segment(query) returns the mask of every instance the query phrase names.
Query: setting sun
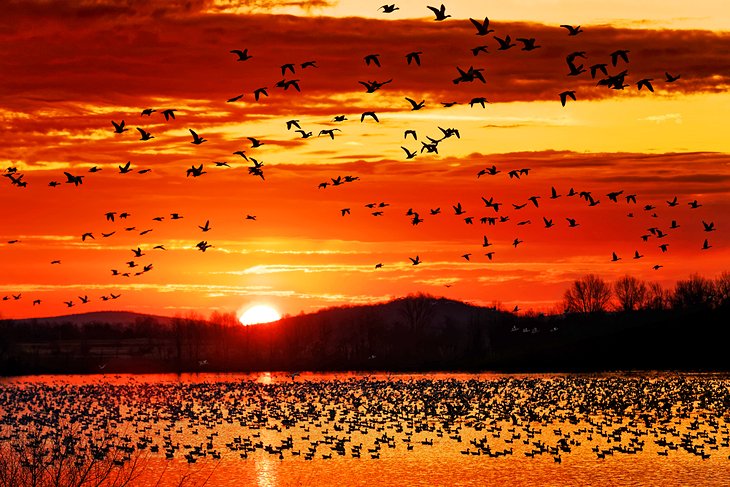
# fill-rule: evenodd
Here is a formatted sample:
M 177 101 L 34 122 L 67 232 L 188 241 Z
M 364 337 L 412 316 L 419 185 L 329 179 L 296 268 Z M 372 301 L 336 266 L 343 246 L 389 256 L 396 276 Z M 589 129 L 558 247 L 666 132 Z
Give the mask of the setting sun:
M 263 323 L 267 323 L 279 320 L 281 317 L 279 313 L 272 307 L 265 305 L 256 305 L 246 310 L 239 318 L 242 325 L 250 325 Z

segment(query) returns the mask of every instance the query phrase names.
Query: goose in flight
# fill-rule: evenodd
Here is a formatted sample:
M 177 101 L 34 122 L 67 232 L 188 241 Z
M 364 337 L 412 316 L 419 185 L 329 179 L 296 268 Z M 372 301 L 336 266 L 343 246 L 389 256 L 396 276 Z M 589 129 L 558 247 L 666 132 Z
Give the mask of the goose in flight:
M 702 250 L 706 250 L 712 247 L 713 246 L 709 245 L 708 239 L 705 239 L 702 248 Z
M 290 120 L 286 121 L 286 126 L 287 130 L 291 130 L 292 127 L 296 127 L 297 129 L 301 129 L 301 127 L 299 123 L 299 120 L 295 119 Z
M 134 253 L 134 257 L 137 258 L 141 257 L 145 255 L 141 249 L 141 248 L 138 247 L 137 249 L 132 249 L 130 250 Z
M 422 52 L 420 51 L 414 51 L 406 54 L 406 60 L 408 65 L 412 64 L 410 63 L 415 61 L 416 65 L 421 66 L 420 54 L 421 56 Z
M 67 306 L 69 308 L 73 307 L 74 305 L 73 301 L 64 301 L 64 302 Z
M 91 232 L 87 232 L 83 234 L 82 235 L 82 242 L 84 241 L 88 238 L 95 239 L 92 233 Z
M 654 89 L 651 83 L 651 81 L 654 79 L 650 78 L 646 78 L 639 80 L 637 83 L 637 87 L 639 91 L 643 88 L 641 87 L 646 87 L 649 91 L 653 93 Z
M 469 103 L 470 107 L 472 107 L 476 104 L 480 104 L 482 108 L 486 108 L 484 103 L 489 103 L 486 99 L 485 97 L 475 97 L 471 99 Z
M 520 238 L 515 238 L 512 244 L 515 248 L 521 243 L 525 242 L 519 239 Z
M 633 259 L 639 259 L 643 257 L 645 257 L 644 256 L 640 254 L 638 250 L 635 250 L 635 253 Z
M 703 205 L 701 204 L 696 200 L 688 202 L 688 204 L 692 210 L 698 208 Z
M 658 246 L 664 254 L 665 251 L 666 253 L 669 244 L 665 243 L 663 243 Z
M 550 228 L 554 226 L 553 220 L 545 217 L 543 217 L 545 228 Z
M 406 155 L 406 159 L 409 160 L 415 158 L 417 154 L 414 150 L 413 152 L 409 151 L 406 147 L 401 146 L 401 148 L 405 151 Z
M 241 150 L 239 150 L 232 153 L 235 155 L 239 155 L 244 159 L 247 161 L 249 160 L 245 153 L 245 151 Z
M 418 140 L 416 131 L 412 129 L 407 129 L 409 130 L 405 130 L 404 135 L 404 139 L 406 139 L 408 135 L 410 135 L 412 136 L 414 140 Z
M 171 218 L 172 220 L 176 220 L 184 218 L 183 216 L 178 213 L 171 213 Z
M 312 137 L 313 133 L 312 131 L 306 132 L 308 131 L 300 130 L 295 130 L 295 132 L 299 133 L 303 139 L 309 138 Z
M 343 216 L 351 214 L 351 212 L 350 208 L 344 208 L 340 210 L 341 212 L 341 216 Z
M 675 197 L 670 201 L 666 201 L 669 207 L 674 207 L 679 205 L 677 196 L 673 196 Z
M 371 81 L 357 81 L 361 84 L 366 87 L 366 93 L 372 93 L 376 91 L 386 84 L 391 83 L 393 79 L 390 79 L 382 82 L 379 82 L 375 80 Z M 341 119 L 345 121 L 345 118 Z M 334 120 L 337 121 L 342 121 L 340 120 Z
M 573 65 L 575 64 L 569 63 L 569 72 L 566 76 L 577 76 L 585 72 L 587 71 L 583 68 L 583 63 L 578 66 Z
M 378 263 L 376 264 L 375 265 L 375 269 L 378 269 L 383 267 L 383 264 L 382 263 Z
M 523 43 L 522 51 L 531 51 L 541 47 L 543 46 L 537 45 L 536 44 L 536 39 L 534 38 L 516 38 L 516 41 Z
M 243 98 L 244 94 L 243 93 L 233 97 L 226 100 L 227 103 L 233 103 Z
M 425 99 L 419 102 L 417 102 L 411 98 L 405 97 L 406 100 L 410 103 L 411 107 L 411 111 L 414 111 L 419 110 L 424 107 L 425 103 Z
M 480 45 L 473 48 L 471 48 L 472 55 L 475 57 L 482 53 L 488 54 L 489 53 L 487 45 Z
M 419 256 L 418 255 L 414 258 L 410 257 L 409 258 L 414 266 L 419 264 L 422 263 Z
M 170 118 L 175 119 L 175 113 L 176 109 L 167 109 L 161 112 L 165 118 L 166 121 L 169 121 Z
M 295 74 L 294 64 L 290 63 L 286 63 L 280 66 L 281 70 L 282 76 L 286 76 L 286 71 L 288 70 L 293 74 Z
M 612 252 L 612 257 L 611 261 L 614 262 L 615 262 L 622 259 L 620 258 L 622 257 L 618 257 L 616 253 L 614 252 Z
M 261 95 L 268 97 L 269 96 L 268 94 L 267 87 L 263 87 L 255 90 L 253 91 L 256 102 L 257 100 L 258 102 Z
M 300 64 L 301 69 L 305 69 L 309 67 L 312 67 L 317 68 L 316 61 L 312 60 L 308 61 L 306 61 Z
M 81 304 L 87 304 L 89 301 L 89 299 L 87 295 L 83 296 L 79 296 L 79 298 L 81 302 Z
M 507 50 L 517 45 L 516 43 L 512 43 L 510 35 L 508 35 L 504 37 L 506 38 L 502 38 L 495 36 L 492 37 L 498 42 L 500 46 L 497 50 Z
M 203 164 L 201 163 L 198 167 L 192 166 L 186 171 L 186 177 L 188 177 L 192 175 L 194 177 L 198 177 L 202 175 L 202 174 L 206 174 L 206 171 L 203 171 Z
M 580 25 L 576 26 L 568 25 L 566 24 L 562 24 L 559 26 L 568 30 L 568 35 L 571 36 L 575 36 L 583 32 Z
M 577 221 L 576 220 L 571 218 L 566 218 L 569 224 L 569 227 L 576 227 L 580 224 L 575 222 Z
M 366 111 L 368 112 L 363 112 L 361 115 L 361 122 L 363 122 L 365 117 L 368 116 L 372 118 L 375 122 L 379 122 L 379 120 L 375 112 L 371 111 Z
M 197 244 L 196 243 L 196 247 L 202 252 L 204 252 L 209 248 L 213 246 L 207 243 L 207 241 L 202 241 Z
M 113 120 L 111 122 L 114 127 L 114 132 L 118 134 L 120 134 L 128 130 L 125 126 L 125 122 L 123 119 L 122 121 L 118 123 Z
M 318 137 L 322 135 L 329 135 L 331 139 L 334 139 L 334 131 L 341 131 L 340 129 L 336 128 L 334 129 L 324 129 L 319 132 Z
M 665 78 L 666 82 L 671 83 L 672 83 L 680 79 L 681 75 L 671 75 L 670 73 L 666 72 L 665 73 Z
M 40 299 L 35 299 L 37 300 L 33 300 L 33 306 L 42 304 Z
M 435 21 L 442 21 L 446 19 L 447 18 L 451 17 L 451 15 L 446 15 L 445 12 L 446 9 L 444 4 L 441 4 L 439 9 L 435 7 L 429 6 L 426 7 L 433 12 L 435 16 Z
M 400 10 L 399 9 L 395 4 L 386 4 L 379 7 L 378 10 L 383 10 L 383 13 L 392 13 L 396 10 Z
M 551 194 L 550 198 L 552 199 L 556 199 L 560 197 L 561 195 L 558 194 L 556 189 L 555 187 L 551 187 Z
M 215 166 L 218 167 L 226 167 L 230 168 L 230 166 L 228 162 L 222 161 L 214 161 Z
M 117 232 L 115 231 L 108 233 L 104 233 L 102 232 L 101 234 L 103 238 L 107 238 L 112 236 Z
M 591 78 L 594 79 L 596 75 L 599 70 L 606 76 L 608 76 L 607 65 L 608 64 L 603 63 L 600 63 L 592 65 L 590 67 Z
M 470 261 L 470 256 L 473 254 L 469 253 L 467 253 L 460 256 L 466 260 L 466 261 Z
M 483 240 L 482 247 L 484 247 L 485 248 L 490 246 L 493 245 L 493 244 L 489 242 L 487 236 L 483 236 Z
M 474 26 L 477 30 L 476 36 L 484 36 L 494 31 L 493 29 L 489 29 L 489 24 L 490 22 L 488 17 L 485 17 L 483 23 L 470 17 L 469 19 Z
M 623 194 L 623 190 L 619 190 L 621 191 L 611 192 L 606 195 L 609 199 L 610 200 L 617 203 L 618 202 L 617 198 L 622 194 Z
M 253 57 L 253 56 L 248 54 L 248 50 L 247 48 L 242 50 L 238 49 L 234 49 L 230 51 L 229 52 L 237 55 L 238 57 L 237 61 L 245 61 Z
M 702 222 L 704 229 L 705 232 L 709 232 L 717 230 L 716 229 L 713 221 L 708 223 L 703 220 Z
M 118 166 L 120 175 L 121 174 L 123 174 L 131 172 L 131 161 L 128 161 L 124 166 L 120 165 Z
M 561 104 L 564 108 L 567 102 L 567 98 L 569 97 L 576 101 L 575 91 L 573 90 L 567 90 L 565 91 L 564 91 L 559 94 L 560 98 Z
M 252 145 L 251 148 L 257 148 L 263 145 L 264 145 L 264 143 L 253 137 L 247 137 L 248 140 L 251 141 Z
M 364 60 L 367 66 L 368 66 L 372 63 L 379 67 L 381 67 L 381 65 L 379 59 L 380 54 L 369 54 L 364 57 Z
M 461 215 L 465 213 L 460 202 L 457 202 L 457 204 L 451 207 L 454 209 L 455 215 Z
M 206 139 L 205 139 L 197 134 L 196 132 L 191 129 L 189 129 L 189 131 L 193 137 L 193 141 L 190 142 L 195 145 L 199 145 L 208 140 Z
M 616 50 L 610 54 L 611 58 L 612 66 L 616 66 L 619 58 L 623 60 L 625 63 L 629 63 L 628 56 L 629 50 Z
M 209 220 L 206 220 L 204 226 L 197 226 L 204 232 L 208 232 L 211 228 L 209 225 Z
M 157 110 L 150 108 L 149 108 L 145 108 L 147 109 L 143 109 L 140 116 L 152 116 L 150 115 Z

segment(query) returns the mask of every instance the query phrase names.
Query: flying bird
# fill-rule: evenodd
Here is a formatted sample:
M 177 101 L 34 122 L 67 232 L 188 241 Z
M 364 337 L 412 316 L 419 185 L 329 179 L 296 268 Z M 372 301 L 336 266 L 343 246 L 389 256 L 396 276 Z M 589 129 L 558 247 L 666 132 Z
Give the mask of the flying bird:
M 560 98 L 561 104 L 564 107 L 566 104 L 568 96 L 569 97 L 576 101 L 575 91 L 573 90 L 566 90 L 568 91 L 564 91 L 559 94 Z
M 193 141 L 191 141 L 192 144 L 199 145 L 207 141 L 207 140 L 200 136 L 194 131 L 190 128 L 189 131 L 193 137 Z
M 484 36 L 494 31 L 493 29 L 489 29 L 489 24 L 490 22 L 488 17 L 485 17 L 484 21 L 481 22 L 472 18 L 469 19 L 474 26 L 477 30 L 476 36 Z
M 451 17 L 451 15 L 446 15 L 445 12 L 446 9 L 444 5 L 445 4 L 441 4 L 440 8 L 433 7 L 431 6 L 427 6 L 427 8 L 433 12 L 435 16 L 435 21 L 442 21 L 446 19 L 447 18 Z
M 562 24 L 559 26 L 568 30 L 568 35 L 571 36 L 575 36 L 583 32 L 580 25 L 576 26 L 568 25 L 566 24 Z
M 125 126 L 125 122 L 123 119 L 122 121 L 118 123 L 113 120 L 111 122 L 114 127 L 114 132 L 118 134 L 120 134 L 128 130 Z
M 234 49 L 230 51 L 229 52 L 237 55 L 238 57 L 237 61 L 245 61 L 253 57 L 253 56 L 248 54 L 248 50 L 247 48 L 242 50 L 238 49 Z

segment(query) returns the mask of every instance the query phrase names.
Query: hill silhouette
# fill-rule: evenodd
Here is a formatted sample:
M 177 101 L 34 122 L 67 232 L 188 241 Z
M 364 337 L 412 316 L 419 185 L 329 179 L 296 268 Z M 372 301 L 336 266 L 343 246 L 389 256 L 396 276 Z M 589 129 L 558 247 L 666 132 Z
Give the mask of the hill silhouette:
M 378 304 L 336 307 L 285 318 L 270 324 L 242 326 L 233 314 L 213 314 L 208 320 L 194 314 L 170 318 L 125 312 L 107 312 L 34 319 L 0 321 L 0 373 L 4 375 L 60 373 L 297 370 L 413 370 L 589 371 L 643 369 L 730 370 L 723 347 L 729 337 L 727 306 L 609 312 L 517 315 L 494 307 L 481 307 L 453 300 L 418 294 Z

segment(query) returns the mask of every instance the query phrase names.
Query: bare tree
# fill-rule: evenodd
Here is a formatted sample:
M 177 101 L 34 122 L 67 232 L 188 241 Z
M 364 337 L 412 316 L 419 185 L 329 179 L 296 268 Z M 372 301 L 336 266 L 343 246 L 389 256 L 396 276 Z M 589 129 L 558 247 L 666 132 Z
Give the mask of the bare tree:
M 614 292 L 617 299 L 619 308 L 625 311 L 632 311 L 643 308 L 647 295 L 647 287 L 646 283 L 632 276 L 627 275 L 618 279 L 614 284 Z
M 427 325 L 431 318 L 431 311 L 433 300 L 431 296 L 421 293 L 414 295 L 410 295 L 402 299 L 401 311 L 409 327 L 411 332 L 420 332 Z
M 730 272 L 725 271 L 716 278 L 714 283 L 715 291 L 715 302 L 718 307 L 724 307 L 730 305 Z
M 644 305 L 644 309 L 659 310 L 663 310 L 667 308 L 671 300 L 671 292 L 663 288 L 659 282 L 648 282 Z
M 692 274 L 689 279 L 677 281 L 672 299 L 672 304 L 674 308 L 682 309 L 697 308 L 707 308 L 712 306 L 715 295 L 715 283 L 711 280 L 697 274 Z
M 601 278 L 594 274 L 589 274 L 574 282 L 570 288 L 565 291 L 563 303 L 566 312 L 593 313 L 606 311 L 611 300 L 612 296 L 611 286 Z

